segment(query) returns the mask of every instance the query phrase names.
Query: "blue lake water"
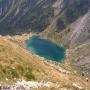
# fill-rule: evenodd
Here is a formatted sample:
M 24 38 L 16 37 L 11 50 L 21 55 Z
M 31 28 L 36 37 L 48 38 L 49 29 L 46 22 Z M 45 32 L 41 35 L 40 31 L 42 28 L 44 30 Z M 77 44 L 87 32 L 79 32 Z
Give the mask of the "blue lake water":
M 56 61 L 63 62 L 65 58 L 65 48 L 62 47 L 49 40 L 45 39 L 41 39 L 41 38 L 37 36 L 33 36 L 28 40 L 26 42 L 26 49 L 30 51 L 34 54 L 38 55 L 47 59 L 48 59 Z

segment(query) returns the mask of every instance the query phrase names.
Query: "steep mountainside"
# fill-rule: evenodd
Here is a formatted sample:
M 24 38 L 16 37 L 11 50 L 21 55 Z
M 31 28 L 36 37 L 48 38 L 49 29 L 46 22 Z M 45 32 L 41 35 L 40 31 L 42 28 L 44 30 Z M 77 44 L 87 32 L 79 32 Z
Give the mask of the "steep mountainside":
M 66 68 L 62 66 L 63 64 L 60 67 L 55 65 L 53 62 L 50 62 L 38 56 L 33 55 L 29 52 L 28 52 L 15 43 L 10 41 L 11 40 L 5 37 L 0 37 L 0 83 L 3 85 L 13 85 L 13 83 L 19 80 L 25 80 L 43 82 L 49 82 L 53 83 L 53 86 L 46 88 L 47 87 L 42 88 L 44 87 L 38 88 L 38 89 L 39 90 L 52 90 L 52 87 L 55 90 L 61 89 L 64 88 L 68 88 L 70 90 L 77 90 L 73 86 L 72 84 L 77 82 L 78 85 L 79 83 L 81 87 L 86 88 L 90 88 L 89 83 L 89 82 L 87 83 L 84 79 L 83 81 L 83 77 L 80 77 L 80 75 L 76 73 L 73 72 L 73 69 L 69 68 L 70 69 L 64 69 Z M 37 90 L 37 89 L 32 89 L 33 90 Z M 65 67 L 67 68 L 69 67 Z M 71 73 L 68 73 L 69 72 Z
M 90 4 L 90 0 L 69 0 L 71 1 L 65 0 L 7 0 L 0 0 L 0 28 L 0 33 L 5 35 L 6 34 L 20 34 L 31 31 L 36 32 L 40 32 L 46 29 L 52 22 L 52 20 L 58 16 L 60 16 L 57 21 L 56 23 L 57 27 L 57 30 L 55 31 L 60 31 L 67 27 L 67 25 L 68 25 L 74 21 L 78 18 L 83 15 L 88 11 Z
M 54 1 L 55 0 L 44 0 L 46 1 L 42 0 L 8 0 L 8 3 L 7 0 L 1 0 L 0 3 L 1 4 L 0 7 L 0 26 L 1 30 L 0 30 L 1 32 L 0 33 L 4 34 L 6 33 L 7 35 L 7 33 L 11 34 L 15 33 L 19 34 L 17 33 L 21 33 L 25 32 L 23 33 L 30 31 L 30 29 L 37 32 L 40 31 L 40 32 L 46 28 L 50 23 L 50 20 L 53 15 L 52 11 L 54 10 L 51 8 Z

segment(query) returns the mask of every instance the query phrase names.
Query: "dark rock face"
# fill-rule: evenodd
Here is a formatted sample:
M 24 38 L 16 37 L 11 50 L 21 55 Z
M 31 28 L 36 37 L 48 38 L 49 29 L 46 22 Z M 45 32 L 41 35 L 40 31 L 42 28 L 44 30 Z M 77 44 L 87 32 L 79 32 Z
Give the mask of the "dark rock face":
M 50 19 L 53 15 L 53 11 L 52 13 L 53 9 L 51 7 L 52 3 L 53 5 L 54 0 L 53 1 L 49 0 L 41 1 L 43 0 L 1 0 L 0 3 L 0 33 L 3 34 L 7 33 L 9 34 L 20 33 L 24 33 L 32 30 L 36 32 L 40 32 L 46 28 L 49 24 L 50 23 Z
M 90 30 L 90 11 L 89 9 L 88 13 L 83 16 L 81 22 L 79 23 L 78 24 L 74 31 L 73 32 L 71 36 L 71 46 L 78 45 L 76 44 L 81 44 L 89 40 L 90 40 L 90 32 L 89 34 Z
M 90 6 L 90 0 L 62 0 L 62 1 L 60 0 L 0 0 L 0 34 L 6 35 L 7 34 L 12 34 L 10 35 L 17 34 L 27 33 L 31 31 L 36 32 L 38 33 L 43 31 L 44 30 L 49 26 L 47 25 L 50 25 L 53 19 L 54 17 L 55 19 L 54 15 L 55 9 L 57 13 L 58 11 L 58 16 L 60 16 L 59 20 L 57 20 L 57 31 L 61 31 L 65 28 L 66 28 L 68 24 L 72 23 L 74 21 L 79 17 L 86 13 L 88 10 Z M 62 10 L 59 10 L 59 7 L 64 7 L 60 9 Z M 54 8 L 53 5 L 57 7 L 58 8 Z M 58 4 L 60 2 L 61 2 L 60 5 Z M 62 12 L 59 13 L 59 11 L 62 11 Z M 56 2 L 58 1 L 58 3 L 57 4 Z

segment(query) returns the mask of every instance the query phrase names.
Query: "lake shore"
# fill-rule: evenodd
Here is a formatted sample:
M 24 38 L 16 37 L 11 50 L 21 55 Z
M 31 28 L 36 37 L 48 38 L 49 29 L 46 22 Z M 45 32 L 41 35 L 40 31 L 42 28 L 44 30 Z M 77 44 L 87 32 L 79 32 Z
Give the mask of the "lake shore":
M 11 36 L 10 35 L 4 36 L 4 37 L 13 42 L 18 44 L 19 45 L 23 47 L 25 47 L 25 45 L 26 41 L 34 35 L 38 35 L 35 33 L 31 33 L 33 32 L 27 34 L 27 33 L 21 35 L 17 35 Z M 3 37 L 3 36 L 2 35 L 2 37 Z

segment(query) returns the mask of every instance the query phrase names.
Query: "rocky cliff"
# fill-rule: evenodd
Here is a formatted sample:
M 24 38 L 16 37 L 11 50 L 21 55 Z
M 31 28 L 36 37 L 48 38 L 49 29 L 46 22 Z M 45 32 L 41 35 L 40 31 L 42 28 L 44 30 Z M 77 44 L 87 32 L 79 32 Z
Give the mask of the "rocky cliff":
M 73 22 L 81 16 L 83 16 L 89 9 L 90 5 L 90 1 L 88 0 L 69 0 L 71 1 L 65 0 L 7 0 L 0 0 L 0 28 L 0 33 L 4 35 L 8 33 L 9 34 L 21 34 L 26 32 L 27 33 L 31 31 L 34 32 L 41 32 L 45 30 L 52 22 L 53 19 L 59 16 L 58 20 L 56 21 L 57 29 L 56 31 L 60 31 L 67 27 L 67 26 Z

